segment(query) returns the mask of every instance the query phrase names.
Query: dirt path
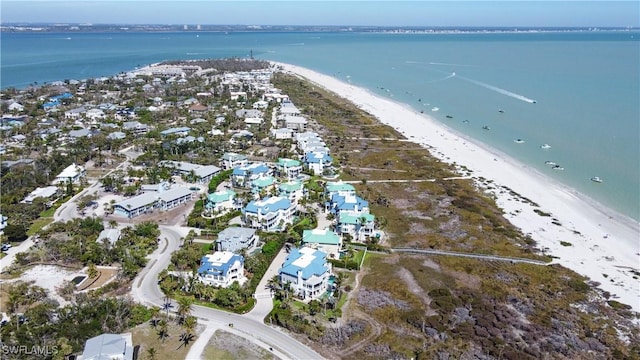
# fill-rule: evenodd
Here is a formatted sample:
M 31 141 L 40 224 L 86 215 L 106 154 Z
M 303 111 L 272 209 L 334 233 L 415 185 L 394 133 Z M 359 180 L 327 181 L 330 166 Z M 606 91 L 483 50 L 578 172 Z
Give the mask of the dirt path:
M 353 286 L 354 290 L 350 292 L 346 301 L 342 308 L 344 313 L 349 313 L 352 315 L 349 317 L 362 320 L 369 324 L 371 328 L 371 333 L 366 336 L 355 343 L 345 348 L 340 350 L 340 356 L 343 357 L 350 355 L 359 350 L 365 345 L 370 343 L 375 339 L 382 335 L 384 328 L 382 325 L 373 318 L 358 308 L 358 304 L 352 302 L 356 301 L 359 291 L 361 278 L 367 274 L 366 268 L 362 268 L 355 276 L 355 282 Z

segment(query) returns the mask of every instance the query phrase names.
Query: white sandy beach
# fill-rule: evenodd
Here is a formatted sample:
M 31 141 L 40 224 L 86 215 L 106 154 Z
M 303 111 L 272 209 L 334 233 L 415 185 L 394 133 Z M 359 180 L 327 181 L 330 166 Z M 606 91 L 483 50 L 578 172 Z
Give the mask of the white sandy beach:
M 603 206 L 570 188 L 499 152 L 456 132 L 435 120 L 404 105 L 320 73 L 290 64 L 274 63 L 293 73 L 297 74 L 349 100 L 417 143 L 429 148 L 433 155 L 444 161 L 466 166 L 475 178 L 483 177 L 494 181 L 496 185 L 506 186 L 539 205 L 539 209 L 553 216 L 545 217 L 536 214 L 532 205 L 522 202 L 505 192 L 496 194 L 498 205 L 504 209 L 505 216 L 524 233 L 530 235 L 547 254 L 557 257 L 554 261 L 601 284 L 600 288 L 610 293 L 611 298 L 631 306 L 636 312 L 640 312 L 640 280 L 630 270 L 640 273 L 640 223 Z M 562 226 L 552 224 L 552 218 L 558 219 Z M 571 246 L 561 246 L 561 242 L 569 242 Z

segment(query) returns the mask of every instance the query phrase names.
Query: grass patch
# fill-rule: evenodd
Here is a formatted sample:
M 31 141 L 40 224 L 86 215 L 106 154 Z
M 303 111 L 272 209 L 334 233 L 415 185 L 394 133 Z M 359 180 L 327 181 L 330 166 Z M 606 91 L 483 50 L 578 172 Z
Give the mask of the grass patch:
M 32 236 L 40 232 L 40 230 L 55 220 L 51 217 L 50 217 L 42 218 L 42 217 L 33 221 L 28 230 L 27 229 L 27 234 L 28 236 Z
M 274 354 L 265 349 L 258 346 L 243 338 L 221 330 L 217 330 L 214 334 L 207 345 L 202 357 L 207 360 L 233 360 L 256 359 L 267 360 L 276 358 Z

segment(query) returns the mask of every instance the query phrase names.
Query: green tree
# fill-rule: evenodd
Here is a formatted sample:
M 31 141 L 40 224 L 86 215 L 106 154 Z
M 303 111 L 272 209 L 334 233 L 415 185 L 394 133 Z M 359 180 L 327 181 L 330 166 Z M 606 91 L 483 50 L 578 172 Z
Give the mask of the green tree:
M 21 224 L 15 225 L 17 224 L 9 224 L 4 228 L 4 233 L 8 240 L 14 242 L 19 242 L 23 241 L 28 238 L 27 231 L 25 226 Z
M 90 263 L 88 266 L 88 268 L 87 272 L 90 279 L 94 279 L 95 278 L 99 275 L 99 271 L 97 269 L 95 264 L 94 263 Z

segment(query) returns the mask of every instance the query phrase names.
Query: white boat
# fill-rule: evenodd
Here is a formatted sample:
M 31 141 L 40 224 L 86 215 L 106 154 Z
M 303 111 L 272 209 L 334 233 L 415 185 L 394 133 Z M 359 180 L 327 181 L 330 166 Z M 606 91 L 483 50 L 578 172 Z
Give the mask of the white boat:
M 594 182 L 601 183 L 604 181 L 600 178 L 601 177 L 595 176 L 590 179 L 590 180 Z
M 549 149 L 552 147 L 548 144 L 544 144 L 539 147 L 542 149 Z
M 440 111 L 439 110 L 439 108 L 438 107 L 434 107 L 430 110 L 434 112 Z
M 521 139 L 515 139 L 514 142 L 520 144 L 524 143 L 525 141 Z
M 564 170 L 564 167 L 560 167 L 562 166 L 555 164 L 557 165 L 555 165 L 551 168 L 554 170 Z
M 557 165 L 555 162 L 551 161 L 545 161 L 545 164 L 554 166 Z

